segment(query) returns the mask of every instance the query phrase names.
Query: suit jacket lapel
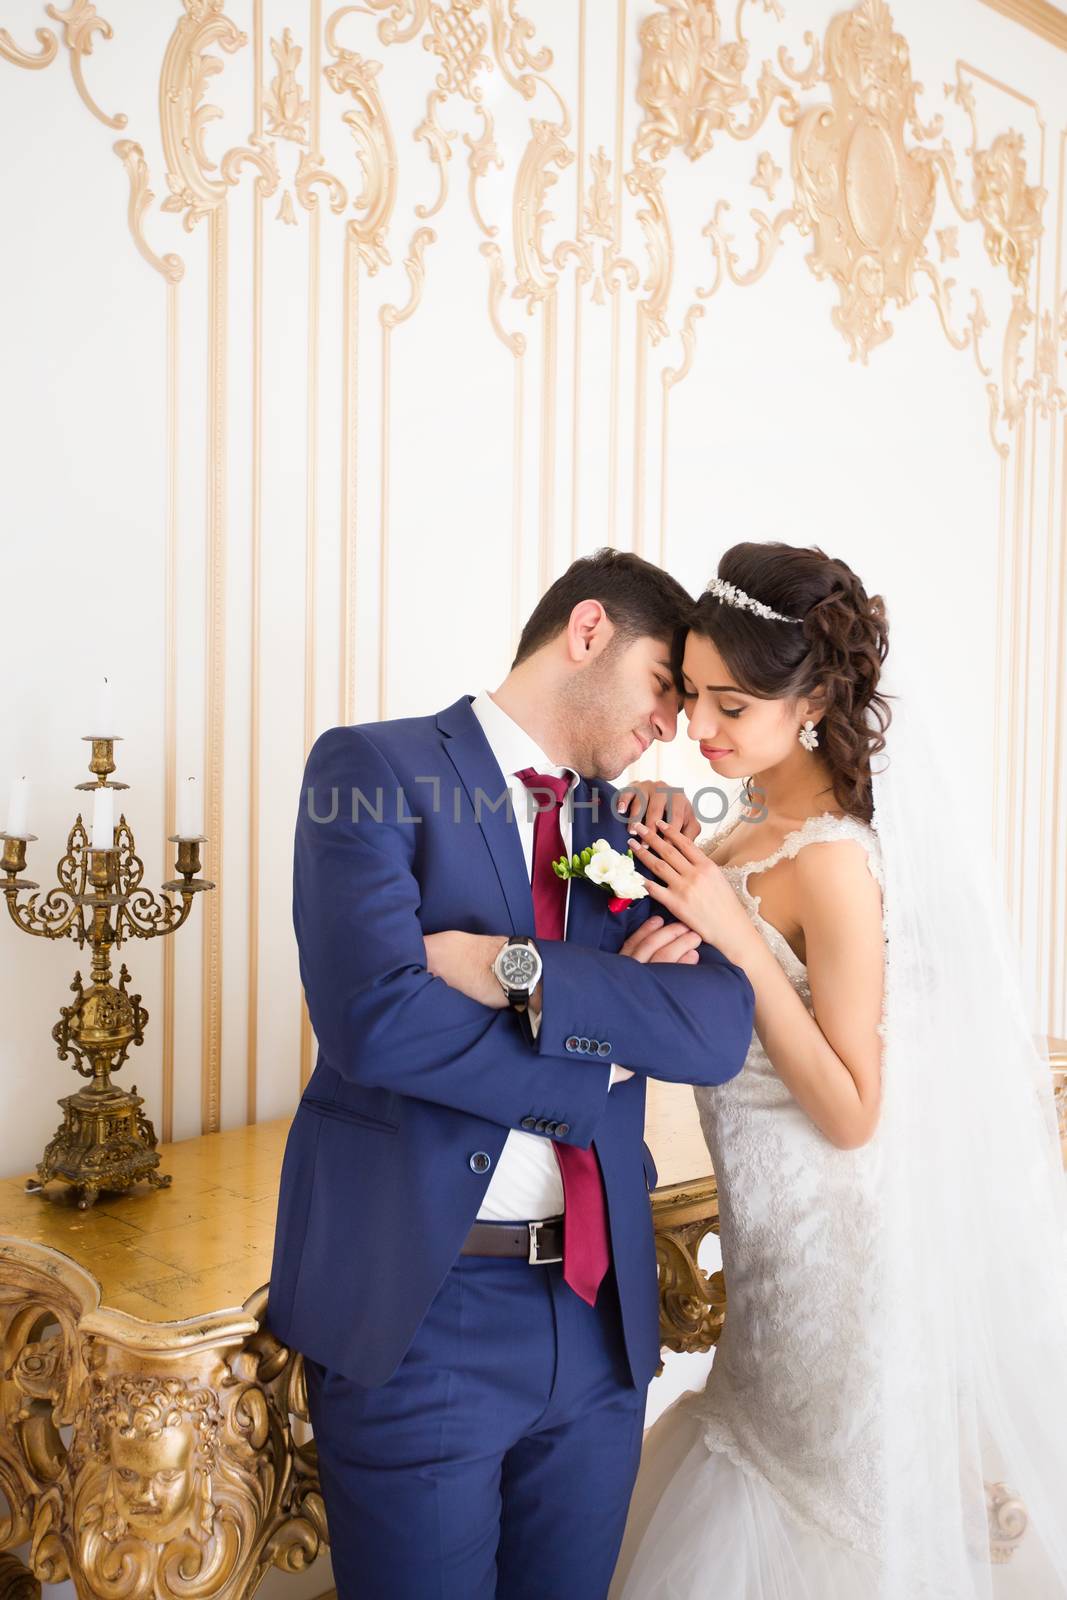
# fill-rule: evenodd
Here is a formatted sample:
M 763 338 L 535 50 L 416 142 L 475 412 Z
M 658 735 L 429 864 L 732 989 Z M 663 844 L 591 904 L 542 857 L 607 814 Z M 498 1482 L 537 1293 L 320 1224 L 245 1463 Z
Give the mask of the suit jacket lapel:
M 471 696 L 464 695 L 437 717 L 437 725 L 446 736 L 444 748 L 457 772 L 470 801 L 500 882 L 512 923 L 512 932 L 533 936 L 535 927 L 532 893 L 518 830 L 508 813 L 506 781 L 494 757 L 478 720 L 471 710 Z M 497 809 L 492 809 L 502 797 L 503 801 Z
M 535 923 L 531 888 L 518 829 L 508 815 L 506 801 L 495 810 L 491 808 L 506 792 L 506 782 L 477 718 L 470 709 L 472 697 L 465 695 L 437 716 L 437 725 L 446 736 L 444 747 L 466 791 L 487 846 L 507 904 L 513 932 L 534 936 Z M 566 938 L 595 949 L 599 948 L 609 891 L 579 879 L 570 882 Z M 607 834 L 610 800 L 592 781 L 582 778 L 572 793 L 572 853 L 579 853 L 599 836 Z

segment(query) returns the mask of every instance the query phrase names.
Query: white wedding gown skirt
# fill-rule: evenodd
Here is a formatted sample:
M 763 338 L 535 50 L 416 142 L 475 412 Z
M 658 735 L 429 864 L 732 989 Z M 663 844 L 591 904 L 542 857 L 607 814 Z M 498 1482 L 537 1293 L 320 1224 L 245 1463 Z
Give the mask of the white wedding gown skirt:
M 840 1152 L 829 1143 L 793 1101 L 754 1035 L 742 1074 L 722 1086 L 694 1092 L 719 1187 L 720 1230 L 728 1298 L 726 1323 L 705 1391 L 680 1397 L 649 1431 L 612 1593 L 613 1600 L 851 1600 L 876 1592 L 880 1489 L 871 1468 L 880 1420 L 872 1346 L 876 1331 L 865 1312 L 879 1213 L 876 1156 L 870 1148 Z M 852 819 L 814 818 L 761 867 L 812 842 L 850 837 L 865 846 L 872 873 L 880 875 L 876 836 Z M 806 969 L 778 931 L 762 920 L 747 887 L 749 869 L 724 869 L 805 1004 L 811 1006 Z
M 980 1560 L 953 1561 L 934 1574 L 906 1516 L 893 1518 L 887 1507 L 945 1505 L 948 1517 L 957 1512 L 950 1482 L 925 1481 L 929 1465 L 919 1449 L 891 1495 L 882 1481 L 886 1438 L 898 1415 L 884 1405 L 885 1338 L 894 1339 L 900 1320 L 893 1306 L 880 1307 L 878 1264 L 887 1220 L 880 1136 L 855 1151 L 835 1148 L 799 1109 L 754 1035 L 743 1072 L 725 1084 L 694 1092 L 719 1188 L 720 1236 L 729 1307 L 706 1388 L 679 1398 L 648 1432 L 610 1600 L 866 1600 L 1065 1600 L 1067 1586 L 1047 1568 L 1033 1529 L 1006 1565 L 990 1565 L 987 1527 L 972 1529 Z M 885 887 L 879 840 L 874 830 L 850 818 L 813 817 L 755 871 L 814 843 L 850 839 L 863 846 L 871 873 Z M 812 1008 L 807 971 L 780 932 L 761 918 L 748 866 L 723 868 L 807 1008 Z
M 646 1435 L 641 1470 L 610 1600 L 857 1600 L 877 1592 L 877 1565 L 872 1559 L 798 1524 L 759 1472 L 745 1468 L 723 1451 L 709 1449 L 704 1441 L 705 1419 L 694 1409 L 692 1396 L 684 1396 L 664 1413 Z

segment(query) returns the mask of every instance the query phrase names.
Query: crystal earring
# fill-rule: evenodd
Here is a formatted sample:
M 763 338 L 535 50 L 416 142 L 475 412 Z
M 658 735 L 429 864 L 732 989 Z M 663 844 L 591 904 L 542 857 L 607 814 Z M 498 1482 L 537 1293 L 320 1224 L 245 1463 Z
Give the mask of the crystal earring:
M 799 741 L 806 750 L 813 751 L 818 747 L 819 741 L 818 734 L 814 723 L 809 718 L 799 731 Z

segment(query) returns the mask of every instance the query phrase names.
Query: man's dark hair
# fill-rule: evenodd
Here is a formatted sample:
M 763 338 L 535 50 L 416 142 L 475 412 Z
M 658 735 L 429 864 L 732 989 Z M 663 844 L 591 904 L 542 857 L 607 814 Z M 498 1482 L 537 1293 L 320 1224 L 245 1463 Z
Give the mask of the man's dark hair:
M 679 583 L 665 571 L 633 553 L 602 546 L 591 555 L 577 559 L 545 592 L 524 626 L 512 667 L 516 666 L 555 637 L 567 626 L 573 608 L 583 600 L 594 599 L 600 602 L 617 631 L 611 645 L 619 649 L 642 637 L 652 637 L 672 646 L 688 626 L 695 602 Z

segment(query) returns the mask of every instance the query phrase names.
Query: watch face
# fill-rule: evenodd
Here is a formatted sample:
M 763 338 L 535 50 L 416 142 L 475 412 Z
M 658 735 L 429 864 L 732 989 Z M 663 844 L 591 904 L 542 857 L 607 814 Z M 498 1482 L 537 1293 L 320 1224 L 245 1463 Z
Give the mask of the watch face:
M 521 989 L 532 988 L 538 977 L 540 964 L 539 957 L 528 945 L 505 946 L 498 959 L 498 970 L 503 981 L 508 987 Z

